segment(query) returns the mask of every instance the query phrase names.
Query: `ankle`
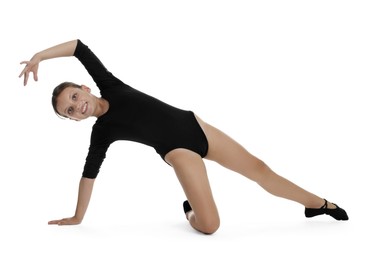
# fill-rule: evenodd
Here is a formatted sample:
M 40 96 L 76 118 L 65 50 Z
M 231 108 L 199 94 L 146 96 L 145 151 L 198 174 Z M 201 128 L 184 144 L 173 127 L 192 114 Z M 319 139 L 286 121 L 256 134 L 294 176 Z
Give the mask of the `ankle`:
M 312 202 L 310 202 L 306 208 L 318 209 L 324 207 L 322 208 L 334 209 L 338 207 L 334 204 L 330 202 L 325 200 L 326 199 L 322 199 L 318 198 L 320 199 L 315 200 Z
M 325 206 L 326 200 L 321 198 L 318 198 L 314 200 L 309 202 L 307 205 L 305 205 L 306 208 L 310 208 L 315 209 L 321 208 Z M 328 200 L 327 202 L 327 206 L 329 204 Z
M 327 203 L 327 208 L 330 209 L 334 209 L 338 207 L 334 204 L 330 202 Z

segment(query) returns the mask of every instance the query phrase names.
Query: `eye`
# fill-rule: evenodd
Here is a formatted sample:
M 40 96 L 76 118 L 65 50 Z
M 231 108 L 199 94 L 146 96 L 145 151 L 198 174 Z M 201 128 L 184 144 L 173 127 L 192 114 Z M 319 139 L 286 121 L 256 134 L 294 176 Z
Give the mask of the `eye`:
M 75 101 L 77 100 L 77 93 L 75 93 L 74 95 L 73 93 L 72 100 Z
M 69 107 L 67 111 L 68 115 L 71 115 L 74 111 L 75 110 L 71 107 Z

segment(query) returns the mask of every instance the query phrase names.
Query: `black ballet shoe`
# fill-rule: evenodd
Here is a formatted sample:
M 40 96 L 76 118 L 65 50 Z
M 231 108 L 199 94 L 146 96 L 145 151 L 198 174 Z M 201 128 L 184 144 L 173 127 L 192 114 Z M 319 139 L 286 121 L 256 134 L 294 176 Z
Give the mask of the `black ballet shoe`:
M 333 203 L 336 207 L 337 208 L 332 209 L 328 208 L 327 201 L 328 200 L 324 199 L 325 201 L 324 205 L 320 208 L 305 208 L 305 215 L 308 219 L 309 218 L 319 215 L 325 214 L 330 216 L 336 219 L 337 220 L 347 220 L 349 219 L 347 214 L 345 210 L 341 208 L 337 205 Z
M 183 202 L 183 207 L 185 214 L 192 210 L 192 209 L 188 201 L 187 200 Z

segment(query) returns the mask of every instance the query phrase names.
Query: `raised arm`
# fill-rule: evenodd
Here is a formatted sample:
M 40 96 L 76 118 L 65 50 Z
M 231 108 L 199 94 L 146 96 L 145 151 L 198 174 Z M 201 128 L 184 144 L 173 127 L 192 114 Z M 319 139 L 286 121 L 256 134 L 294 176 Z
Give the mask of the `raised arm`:
M 80 224 L 82 221 L 88 207 L 92 192 L 95 179 L 93 179 L 82 177 L 80 181 L 79 188 L 78 198 L 75 215 L 72 217 L 49 221 L 48 224 L 67 225 L 73 225 Z
M 77 45 L 77 40 L 73 40 L 63 43 L 59 44 L 41 51 L 33 55 L 33 57 L 29 60 L 31 61 L 22 61 L 21 64 L 26 64 L 25 68 L 22 71 L 19 76 L 20 77 L 24 76 L 24 86 L 26 86 L 28 81 L 30 71 L 31 72 L 32 72 L 34 77 L 33 77 L 36 82 L 38 79 L 38 67 L 40 62 L 49 59 L 61 57 L 66 57 L 73 56 L 75 49 Z

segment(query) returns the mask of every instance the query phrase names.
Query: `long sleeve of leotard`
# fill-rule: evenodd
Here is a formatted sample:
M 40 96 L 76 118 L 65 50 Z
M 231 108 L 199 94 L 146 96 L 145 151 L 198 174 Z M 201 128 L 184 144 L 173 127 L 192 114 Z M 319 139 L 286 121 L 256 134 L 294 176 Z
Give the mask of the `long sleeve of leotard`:
M 120 85 L 125 85 L 110 72 L 109 72 L 103 64 L 93 52 L 84 44 L 79 40 L 78 40 L 74 55 L 82 64 L 86 69 L 93 79 L 97 85 L 101 92 L 106 90 L 112 87 Z M 108 140 L 101 138 L 107 134 L 103 133 L 102 129 L 95 124 L 93 125 L 91 136 L 90 145 L 86 159 L 84 167 L 82 176 L 90 179 L 96 178 L 98 174 L 103 161 L 105 159 L 107 150 L 112 140 Z
M 124 85 L 124 83 L 117 78 L 109 71 L 108 71 L 104 65 L 94 53 L 90 50 L 88 46 L 83 43 L 78 38 L 77 44 L 74 55 L 82 64 L 95 82 L 98 87 L 101 91 L 105 90 L 110 87 L 118 85 Z
M 106 153 L 108 149 L 109 145 L 109 143 L 104 143 L 103 145 L 93 144 L 90 145 L 87 157 L 86 158 L 86 162 L 84 167 L 82 176 L 87 178 L 94 179 L 96 178 L 99 172 L 101 166 L 106 156 Z

